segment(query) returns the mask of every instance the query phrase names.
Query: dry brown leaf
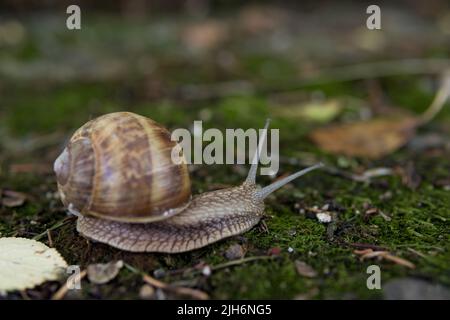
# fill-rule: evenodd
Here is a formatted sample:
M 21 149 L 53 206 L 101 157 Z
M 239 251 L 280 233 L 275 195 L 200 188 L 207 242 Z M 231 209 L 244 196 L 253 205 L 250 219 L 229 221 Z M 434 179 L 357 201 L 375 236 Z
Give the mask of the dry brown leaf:
M 443 73 L 443 79 L 442 84 L 431 104 L 423 114 L 419 116 L 387 117 L 381 117 L 370 120 L 347 124 L 336 125 L 314 130 L 310 135 L 311 139 L 322 149 L 331 153 L 375 159 L 380 158 L 395 151 L 407 143 L 415 134 L 417 127 L 424 125 L 433 119 L 441 110 L 450 95 L 450 70 Z
M 298 273 L 299 274 L 302 276 L 310 278 L 313 278 L 317 276 L 317 272 L 309 265 L 302 261 L 298 260 L 295 261 L 295 266 Z
M 104 284 L 115 278 L 118 274 L 120 270 L 123 266 L 123 262 L 120 260 L 118 261 L 113 261 L 108 263 L 102 264 L 92 264 L 87 267 L 87 275 L 90 282 L 97 284 Z
M 0 194 L 0 203 L 5 206 L 8 207 L 17 207 L 22 206 L 27 198 L 27 195 L 24 193 L 8 190 L 3 190 Z
M 395 118 L 379 118 L 367 121 L 333 126 L 317 129 L 311 133 L 311 139 L 324 150 L 331 153 L 375 159 L 380 158 L 402 147 L 415 133 L 416 128 L 420 123 L 416 117 L 406 117 L 401 119 Z

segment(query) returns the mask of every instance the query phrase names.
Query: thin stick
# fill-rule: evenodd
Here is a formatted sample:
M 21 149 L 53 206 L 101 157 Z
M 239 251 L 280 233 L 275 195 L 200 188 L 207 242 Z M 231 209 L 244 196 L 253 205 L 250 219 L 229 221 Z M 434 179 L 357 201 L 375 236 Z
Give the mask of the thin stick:
M 255 257 L 250 257 L 234 260 L 219 264 L 211 266 L 210 267 L 212 271 L 218 270 L 229 267 L 240 265 L 249 262 L 260 260 L 268 260 L 276 258 L 275 256 L 253 256 Z M 191 268 L 173 270 L 168 272 L 169 275 L 179 275 L 177 274 L 190 275 L 201 274 L 203 270 L 198 270 L 198 269 L 194 267 L 189 267 Z
M 180 295 L 185 295 L 201 300 L 205 300 L 209 299 L 208 294 L 204 292 L 199 290 L 186 287 L 176 286 L 171 285 L 163 282 L 152 277 L 144 272 L 141 271 L 126 263 L 124 263 L 125 267 L 134 273 L 142 275 L 144 282 L 153 286 L 164 290 L 173 292 Z
M 386 251 L 387 249 L 388 248 L 376 245 L 364 243 L 349 243 L 350 246 L 359 249 L 371 249 L 375 251 Z
M 425 124 L 432 120 L 441 110 L 445 104 L 450 95 L 450 71 L 447 71 L 444 75 L 443 79 L 442 84 L 435 97 L 433 101 L 426 111 L 421 115 L 420 120 L 421 125 Z
M 50 229 L 47 229 L 47 235 L 49 246 L 49 247 L 53 247 L 53 243 Z
M 267 260 L 274 259 L 274 256 L 253 256 L 255 257 L 250 257 L 234 260 L 220 264 L 215 265 L 211 266 L 211 270 L 216 270 L 223 269 L 228 267 L 240 265 L 249 262 L 260 260 Z
M 53 225 L 40 234 L 32 238 L 32 239 L 37 241 L 46 236 L 47 236 L 49 231 L 52 231 L 57 229 L 61 227 L 71 221 L 74 218 L 71 216 L 67 217 L 66 217 L 58 221 Z
M 205 300 L 209 299 L 209 295 L 204 292 L 199 290 L 186 287 L 182 287 L 174 286 L 170 285 L 156 279 L 155 279 L 147 274 L 143 274 L 143 280 L 147 283 L 157 288 L 173 292 L 180 295 L 185 295 L 201 300 Z

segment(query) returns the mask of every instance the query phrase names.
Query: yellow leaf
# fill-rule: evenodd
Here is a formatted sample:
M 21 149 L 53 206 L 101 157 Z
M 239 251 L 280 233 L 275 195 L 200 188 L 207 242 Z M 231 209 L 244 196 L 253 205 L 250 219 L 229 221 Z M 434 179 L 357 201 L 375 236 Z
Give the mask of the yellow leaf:
M 23 238 L 9 237 L 0 238 L 0 293 L 4 293 L 9 291 L 22 290 L 34 287 L 46 281 L 55 280 L 59 278 L 65 273 L 67 266 L 66 262 L 56 250 L 51 248 L 40 242 L 33 240 Z
M 274 110 L 274 113 L 279 116 L 289 118 L 300 118 L 309 121 L 324 123 L 328 122 L 335 118 L 342 110 L 342 103 L 336 99 L 332 99 L 321 102 L 309 102 L 305 104 L 299 105 L 288 106 L 278 107 Z

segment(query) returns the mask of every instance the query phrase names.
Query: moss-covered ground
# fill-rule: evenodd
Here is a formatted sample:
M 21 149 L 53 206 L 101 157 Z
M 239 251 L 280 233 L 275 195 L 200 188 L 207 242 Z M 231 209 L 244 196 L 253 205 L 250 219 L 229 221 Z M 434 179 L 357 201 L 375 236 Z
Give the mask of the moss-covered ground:
M 318 299 L 381 298 L 383 291 L 366 289 L 367 267 L 372 264 L 380 265 L 383 284 L 392 279 L 411 276 L 450 286 L 449 262 L 450 258 L 450 150 L 448 145 L 450 116 L 449 105 L 430 123 L 419 130 L 418 137 L 437 135 L 445 143 L 429 148 L 419 149 L 409 145 L 379 160 L 358 159 L 328 154 L 316 147 L 306 135 L 320 125 L 298 117 L 286 117 L 275 110 L 282 101 L 319 95 L 328 98 L 352 97 L 358 106 L 346 109 L 333 121 L 338 122 L 358 119 L 369 98 L 367 80 L 331 81 L 324 83 L 307 83 L 291 88 L 298 76 L 293 65 L 313 60 L 306 52 L 300 63 L 288 53 L 265 52 L 255 39 L 233 38 L 206 53 L 179 52 L 178 40 L 173 34 L 185 18 L 175 16 L 148 24 L 109 17 L 89 17 L 85 20 L 87 32 L 71 33 L 56 28 L 49 22 L 37 30 L 25 20 L 19 20 L 26 33 L 19 42 L 0 53 L 1 66 L 16 64 L 25 74 L 3 71 L 0 81 L 0 188 L 24 192 L 29 196 L 23 206 L 12 208 L 0 205 L 0 235 L 32 238 L 41 234 L 40 240 L 49 245 L 47 230 L 67 216 L 57 196 L 52 163 L 73 131 L 91 118 L 109 112 L 125 110 L 148 116 L 171 129 L 190 126 L 194 120 L 202 119 L 205 127 L 215 127 L 219 129 L 261 127 L 267 117 L 273 118 L 272 127 L 280 129 L 280 153 L 283 157 L 278 176 L 297 170 L 309 163 L 320 160 L 344 174 L 334 174 L 326 170 L 305 176 L 270 196 L 266 203 L 265 229 L 259 226 L 241 236 L 228 239 L 192 252 L 180 254 L 138 254 L 123 252 L 102 244 L 91 243 L 76 233 L 74 220 L 70 220 L 50 232 L 52 244 L 70 264 L 80 265 L 83 270 L 88 264 L 121 259 L 130 266 L 153 275 L 156 269 L 162 281 L 194 287 L 207 292 L 211 298 L 271 299 L 305 297 Z M 108 50 L 122 50 L 128 54 L 117 55 L 125 61 L 123 73 L 98 79 L 76 75 L 67 79 L 55 79 L 32 67 L 38 61 L 48 62 L 57 58 L 68 65 L 76 64 L 76 56 L 86 57 L 83 50 L 94 47 L 87 57 L 107 56 Z M 434 75 L 406 75 L 381 76 L 377 81 L 390 104 L 414 113 L 423 112 L 432 99 L 436 88 Z M 81 291 L 69 291 L 68 298 L 138 298 L 143 281 L 139 275 L 124 267 L 117 278 L 107 285 L 93 285 L 84 279 Z M 236 185 L 245 179 L 245 166 L 213 166 L 201 165 L 192 170 L 193 194 L 216 188 L 217 184 Z M 226 262 L 225 251 L 236 242 L 246 248 L 246 257 L 262 256 L 277 247 L 282 250 L 271 259 L 258 260 L 214 271 L 208 276 L 196 273 L 172 272 L 197 266 L 201 263 L 213 266 Z M 415 264 L 414 270 L 387 260 L 360 260 L 354 250 L 362 247 L 358 244 L 378 246 Z M 391 167 L 397 173 L 361 182 L 344 177 L 345 173 L 360 173 L 375 167 Z M 308 211 L 315 206 L 320 208 L 327 204 L 336 213 L 335 221 L 328 225 L 319 223 Z M 450 53 L 437 44 L 422 44 L 420 53 L 424 58 L 447 57 Z M 30 298 L 49 298 L 61 283 L 51 283 L 27 292 Z M 294 260 L 304 261 L 318 272 L 315 278 L 303 277 L 296 272 Z M 229 82 L 243 79 L 254 86 L 250 90 L 241 82 L 234 92 L 220 90 L 213 84 Z M 381 50 L 367 56 L 363 51 L 358 58 L 362 61 L 397 57 L 390 50 Z M 322 63 L 315 61 L 318 65 L 332 65 L 337 58 L 330 54 Z M 376 208 L 388 216 L 366 214 L 369 208 Z M 273 180 L 267 177 L 259 177 L 258 182 L 264 186 Z M 24 298 L 20 293 L 10 293 L 7 298 Z M 298 159 L 298 165 L 283 159 Z M 149 74 L 142 72 L 142 68 L 150 68 Z M 48 64 L 49 72 L 57 66 Z M 198 83 L 197 91 L 189 87 Z M 46 46 L 55 46 L 57 50 L 51 50 Z

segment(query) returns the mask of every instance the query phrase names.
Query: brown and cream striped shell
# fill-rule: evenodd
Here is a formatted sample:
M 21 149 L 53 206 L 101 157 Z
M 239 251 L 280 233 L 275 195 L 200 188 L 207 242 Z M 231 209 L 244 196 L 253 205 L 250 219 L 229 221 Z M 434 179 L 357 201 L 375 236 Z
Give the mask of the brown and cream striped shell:
M 75 132 L 64 150 L 55 163 L 58 187 L 64 205 L 77 212 L 109 220 L 128 222 L 147 222 L 161 220 L 181 212 L 189 204 L 191 197 L 191 184 L 186 164 L 173 164 L 171 157 L 171 152 L 176 143 L 170 139 L 170 133 L 163 127 L 151 119 L 128 112 L 118 112 L 105 115 L 90 121 Z

